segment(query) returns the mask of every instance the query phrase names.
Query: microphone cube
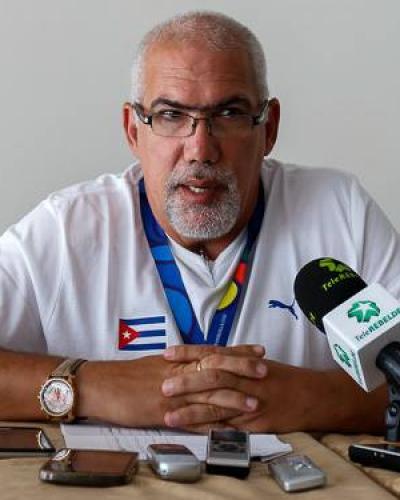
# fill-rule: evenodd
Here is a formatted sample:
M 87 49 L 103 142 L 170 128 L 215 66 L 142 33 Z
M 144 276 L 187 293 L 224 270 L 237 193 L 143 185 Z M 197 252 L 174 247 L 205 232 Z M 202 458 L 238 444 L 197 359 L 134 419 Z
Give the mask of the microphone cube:
M 364 390 L 368 392 L 373 390 L 385 382 L 385 375 L 376 367 L 376 359 L 380 351 L 388 344 L 395 341 L 400 341 L 400 303 L 379 284 L 375 283 L 365 288 L 338 306 L 323 317 L 323 321 L 332 355 L 341 368 L 347 372 Z

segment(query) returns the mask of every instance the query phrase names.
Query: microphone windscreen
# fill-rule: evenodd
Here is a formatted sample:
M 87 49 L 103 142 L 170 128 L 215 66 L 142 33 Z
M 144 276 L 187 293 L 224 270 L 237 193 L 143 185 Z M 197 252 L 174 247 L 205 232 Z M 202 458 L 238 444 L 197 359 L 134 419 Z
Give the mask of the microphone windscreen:
M 324 316 L 332 310 L 367 286 L 358 274 L 347 265 L 335 259 L 328 257 L 312 260 L 302 268 L 297 274 L 294 285 L 294 290 L 296 301 L 306 317 L 320 330 L 325 333 L 324 325 L 322 320 Z

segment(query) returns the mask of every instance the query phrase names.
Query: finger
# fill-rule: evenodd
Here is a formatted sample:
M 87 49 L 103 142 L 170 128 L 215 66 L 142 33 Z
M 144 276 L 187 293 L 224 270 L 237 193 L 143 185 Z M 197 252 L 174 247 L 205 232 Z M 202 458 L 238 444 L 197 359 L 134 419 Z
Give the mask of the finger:
M 238 391 L 227 389 L 220 389 L 222 390 L 208 391 L 192 394 L 185 397 L 186 404 L 191 403 L 191 404 L 196 403 L 210 404 L 216 406 L 233 409 L 243 412 L 252 412 L 256 410 L 259 402 L 257 398 L 250 396 Z
M 238 416 L 241 412 L 228 408 L 224 408 L 212 405 L 204 404 L 192 404 L 164 414 L 164 423 L 169 427 L 184 427 L 189 425 L 206 424 L 213 422 L 217 422 Z
M 171 346 L 166 349 L 163 354 L 164 358 L 171 361 L 184 361 L 188 362 L 200 359 L 209 354 L 220 352 L 224 354 L 228 354 L 236 356 L 248 356 L 263 357 L 265 353 L 265 348 L 261 345 L 255 344 L 257 345 L 242 345 L 225 347 L 217 346 L 193 345 L 181 345 Z
M 217 353 L 209 354 L 200 360 L 183 366 L 180 372 L 188 372 L 190 373 L 197 372 L 209 369 L 214 370 L 223 370 L 243 377 L 254 378 L 264 378 L 267 374 L 267 361 L 263 359 L 245 356 L 240 356 L 240 357 L 222 354 L 219 352 Z
M 162 392 L 165 396 L 174 396 L 225 388 L 232 389 L 239 389 L 241 381 L 239 377 L 226 371 L 208 369 L 210 370 L 203 370 L 199 372 L 183 373 L 177 376 L 166 379 L 161 386 Z

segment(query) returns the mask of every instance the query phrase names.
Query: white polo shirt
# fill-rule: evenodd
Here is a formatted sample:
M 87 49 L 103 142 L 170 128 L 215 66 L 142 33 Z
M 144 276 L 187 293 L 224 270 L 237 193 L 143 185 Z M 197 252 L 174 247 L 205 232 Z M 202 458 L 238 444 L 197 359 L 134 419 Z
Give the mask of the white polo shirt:
M 129 359 L 162 352 L 165 346 L 182 343 L 144 234 L 139 205 L 138 182 L 143 174 L 137 163 L 121 175 L 105 175 L 94 181 L 83 183 L 53 194 L 0 238 L 0 345 L 7 349 L 95 359 Z M 354 177 L 328 169 L 308 169 L 267 160 L 262 170 L 262 180 L 266 196 L 266 212 L 253 256 L 250 274 L 229 339 L 229 344 L 259 343 L 265 346 L 268 358 L 295 365 L 322 369 L 334 367 L 325 336 L 308 322 L 294 302 L 293 285 L 296 274 L 303 265 L 316 258 L 329 256 L 345 262 L 360 274 L 367 283 L 379 282 L 396 296 L 400 298 L 400 239 L 380 209 L 360 186 Z M 201 328 L 207 330 L 216 306 L 238 262 L 246 236 L 245 231 L 211 264 L 173 242 L 171 246 Z

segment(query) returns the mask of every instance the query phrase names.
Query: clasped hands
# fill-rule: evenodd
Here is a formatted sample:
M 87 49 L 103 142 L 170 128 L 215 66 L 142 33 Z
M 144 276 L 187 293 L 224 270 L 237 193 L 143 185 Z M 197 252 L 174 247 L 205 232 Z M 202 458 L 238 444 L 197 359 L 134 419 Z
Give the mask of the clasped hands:
M 211 427 L 227 427 L 231 428 L 240 427 L 240 423 L 252 419 L 260 408 L 260 399 L 257 395 L 257 388 L 267 376 L 268 368 L 264 358 L 265 348 L 259 345 L 243 345 L 231 347 L 222 347 L 185 345 L 171 347 L 166 350 L 163 357 L 173 365 L 172 371 L 162 383 L 161 390 L 163 395 L 167 398 L 172 398 L 177 396 L 184 397 L 185 405 L 167 411 L 164 416 L 164 421 L 167 426 L 183 428 L 196 431 L 204 431 Z
M 78 414 L 125 426 L 136 427 L 164 425 L 202 433 L 213 427 L 234 428 L 256 432 L 269 432 L 280 433 L 297 431 L 342 429 L 349 430 L 357 429 L 365 419 L 365 411 L 370 413 L 375 404 L 382 408 L 387 399 L 380 394 L 367 399 L 363 392 L 340 370 L 326 370 L 320 371 L 304 367 L 299 367 L 265 359 L 265 348 L 259 345 L 241 345 L 228 347 L 196 345 L 169 346 L 162 355 L 142 357 L 136 360 L 116 361 L 95 361 L 84 364 L 79 373 L 80 401 Z M 365 428 L 382 425 L 373 420 Z

